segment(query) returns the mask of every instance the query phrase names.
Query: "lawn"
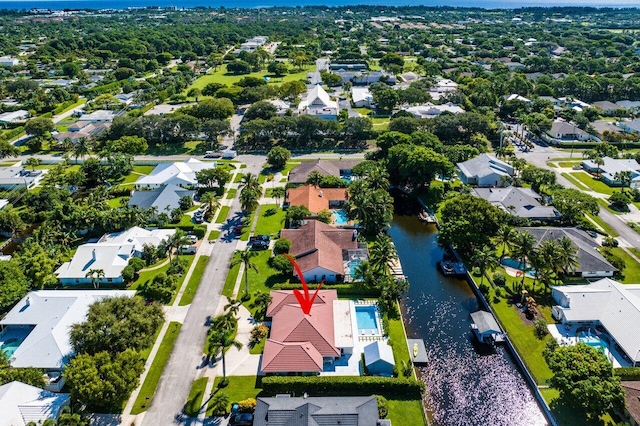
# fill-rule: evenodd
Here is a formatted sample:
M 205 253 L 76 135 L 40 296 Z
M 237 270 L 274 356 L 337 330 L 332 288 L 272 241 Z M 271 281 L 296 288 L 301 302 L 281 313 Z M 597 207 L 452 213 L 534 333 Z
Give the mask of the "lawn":
M 584 191 L 588 191 L 591 189 L 590 188 L 584 185 L 578 180 L 569 173 L 562 173 L 560 174 L 572 183 L 579 189 Z
M 237 173 L 234 178 L 233 183 L 240 183 L 242 180 L 244 176 L 244 174 L 242 173 Z
M 250 348 L 250 354 L 253 354 L 258 355 L 263 353 L 264 347 L 266 343 L 267 337 L 265 336 L 259 343 L 254 346 Z
M 132 290 L 137 290 L 141 285 L 154 278 L 157 274 L 162 273 L 166 273 L 171 263 L 167 262 L 167 264 L 157 269 L 149 270 L 140 272 L 138 279 L 133 282 L 127 289 Z M 195 257 L 194 255 L 180 255 L 180 257 L 186 259 L 188 262 L 186 268 L 187 271 Z M 182 281 L 182 275 L 178 280 L 178 288 Z M 176 296 L 177 290 L 174 293 L 174 297 Z M 172 300 L 169 304 L 173 303 L 173 298 Z
M 285 168 L 280 171 L 283 176 L 287 176 L 291 170 L 301 164 L 301 162 L 297 161 L 288 161 L 285 167 Z
M 211 256 L 201 256 L 198 261 L 195 267 L 179 303 L 179 306 L 184 306 L 189 304 L 192 302 L 209 260 Z
M 197 417 L 203 405 L 203 399 L 206 388 L 208 381 L 208 377 L 201 377 L 203 378 L 196 379 L 193 383 L 186 403 L 184 409 L 185 414 L 191 417 Z
M 316 67 L 315 64 L 306 65 L 301 71 L 296 68 L 290 67 L 290 73 L 282 77 L 276 77 L 265 70 L 244 75 L 235 75 L 227 73 L 227 65 L 223 64 L 216 71 L 198 78 L 193 84 L 184 91 L 185 95 L 191 88 L 196 88 L 203 89 L 208 83 L 218 83 L 230 86 L 245 77 L 256 77 L 260 78 L 269 77 L 269 84 L 281 84 L 290 81 L 302 80 L 306 81 L 306 76 L 308 72 L 314 71 Z
M 266 250 L 258 252 L 256 256 L 252 258 L 252 262 L 257 266 L 258 271 L 257 273 L 253 270 L 249 271 L 248 279 L 249 283 L 249 294 L 252 295 L 257 291 L 264 292 L 269 292 L 272 286 L 277 283 L 289 283 L 289 277 L 281 275 L 269 265 L 269 260 L 271 256 L 271 250 Z M 243 275 L 239 293 L 243 293 L 245 288 L 244 275 Z M 250 300 L 244 304 L 249 310 L 253 311 L 250 305 Z M 244 274 L 248 272 L 245 270 Z
M 603 182 L 593 177 L 589 174 L 585 172 L 581 171 L 571 172 L 571 175 L 581 182 L 585 186 L 594 191 L 605 194 L 610 195 L 614 192 L 614 189 L 610 187 Z
M 410 361 L 410 356 L 405 333 L 401 319 L 389 319 L 389 338 L 392 342 L 393 355 L 399 371 L 402 369 L 402 361 L 406 362 Z
M 238 264 L 232 267 L 231 267 L 229 271 L 225 280 L 225 283 L 223 287 L 222 294 L 223 295 L 229 298 L 232 297 L 235 284 L 238 276 L 240 265 Z
M 595 216 L 588 214 L 585 215 L 596 223 L 608 234 L 613 237 L 616 237 L 620 235 L 609 225 L 609 224 L 602 220 L 599 216 Z
M 229 384 L 226 388 L 218 388 L 218 385 L 222 379 L 221 377 L 216 377 L 214 384 L 213 392 L 214 396 L 217 392 L 222 392 L 228 395 L 231 404 L 249 398 L 256 398 L 262 390 L 260 387 L 259 379 L 255 376 L 228 376 Z M 207 416 L 211 416 L 211 411 L 208 406 L 207 412 Z
M 235 188 L 231 188 L 227 193 L 225 198 L 227 199 L 231 199 L 235 198 L 237 191 L 237 189 Z
M 625 268 L 622 275 L 623 277 L 620 281 L 626 284 L 631 284 L 640 283 L 640 264 L 625 251 L 621 248 L 617 247 L 618 248 L 612 248 L 611 252 L 625 261 Z
M 159 381 L 165 366 L 170 356 L 174 344 L 179 334 L 181 324 L 177 322 L 171 322 L 168 327 L 167 331 L 162 341 L 158 351 L 149 369 L 148 373 L 134 404 L 131 413 L 138 414 L 144 411 L 150 404 L 155 393 L 157 385 Z
M 208 241 L 214 241 L 218 239 L 220 235 L 221 231 L 219 230 L 213 230 L 209 233 L 208 237 Z
M 559 167 L 566 168 L 570 168 L 574 166 L 582 164 L 581 163 L 581 161 L 561 161 L 557 163 Z
M 216 223 L 220 224 L 225 222 L 229 213 L 230 210 L 230 206 L 222 206 L 218 214 L 216 221 Z
M 563 403 L 559 399 L 559 393 L 556 389 L 550 388 L 544 388 L 539 390 L 545 400 L 550 407 L 553 414 L 559 425 L 564 426 L 580 425 L 587 426 L 615 426 L 616 424 L 610 414 L 606 414 L 597 419 L 590 419 L 586 417 L 583 410 L 575 407 L 571 407 Z
M 357 112 L 361 115 L 363 116 L 367 116 L 371 114 L 372 112 L 372 110 L 368 108 L 363 107 L 361 108 L 353 108 L 353 110 Z
M 392 425 L 426 425 L 422 403 L 420 400 L 409 400 L 391 399 L 387 396 L 389 408 L 389 412 L 387 418 L 391 420 Z
M 283 228 L 286 216 L 286 212 L 281 209 L 275 204 L 260 205 L 260 212 L 254 234 L 257 235 L 269 235 L 273 237 L 278 235 L 279 231 Z

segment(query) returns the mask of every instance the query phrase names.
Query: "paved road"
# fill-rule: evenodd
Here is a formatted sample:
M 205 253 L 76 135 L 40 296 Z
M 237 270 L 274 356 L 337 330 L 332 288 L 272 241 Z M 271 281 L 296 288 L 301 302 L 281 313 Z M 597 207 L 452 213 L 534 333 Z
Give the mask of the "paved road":
M 230 230 L 241 221 L 241 210 L 237 196 L 232 202 L 228 220 L 223 226 L 223 232 L 215 247 L 204 273 L 193 301 L 188 311 L 168 362 L 161 377 L 156 393 L 148 410 L 143 419 L 142 425 L 154 426 L 172 424 L 183 424 L 182 413 L 183 408 L 198 370 L 204 367 L 203 349 L 208 329 L 208 324 L 219 303 L 230 260 L 239 241 Z M 259 173 L 265 157 L 257 157 L 242 172 Z
M 565 158 L 569 156 L 566 152 L 558 151 L 552 147 L 546 146 L 536 146 L 532 151 L 526 152 L 516 151 L 516 156 L 524 159 L 535 166 L 548 169 L 554 171 L 558 182 L 565 187 L 579 189 L 571 182 L 565 178 L 554 168 L 547 165 L 548 160 L 561 157 Z M 621 218 L 601 206 L 600 209 L 599 217 L 616 231 L 619 235 L 618 239 L 623 246 L 626 241 L 629 246 L 640 247 L 640 235 L 625 224 Z M 581 159 L 581 154 L 573 154 L 577 161 Z

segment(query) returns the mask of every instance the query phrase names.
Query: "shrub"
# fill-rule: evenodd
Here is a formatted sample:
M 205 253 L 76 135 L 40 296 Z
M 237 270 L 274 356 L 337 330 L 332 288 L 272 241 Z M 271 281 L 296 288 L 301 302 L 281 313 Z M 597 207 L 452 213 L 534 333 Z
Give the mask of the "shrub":
M 475 265 L 472 269 L 472 275 L 477 276 L 475 277 L 480 277 L 482 274 L 480 268 L 476 266 Z
M 251 345 L 255 345 L 259 343 L 263 338 L 267 336 L 269 330 L 267 326 L 263 324 L 258 324 L 252 329 L 250 337 L 250 343 Z
M 238 402 L 238 405 L 239 411 L 244 412 L 253 412 L 255 409 L 257 403 L 255 398 L 248 398 L 246 399 Z
M 349 284 L 326 284 L 321 287 L 326 290 L 335 289 L 339 296 L 358 296 L 372 298 L 380 297 L 380 288 L 367 288 L 357 283 L 351 283 Z M 302 289 L 302 284 L 290 283 L 288 284 L 277 284 L 272 287 L 273 290 L 285 290 Z M 315 290 L 318 284 L 308 283 L 308 288 L 311 290 Z
M 121 274 L 125 283 L 129 283 L 133 281 L 134 281 L 136 273 L 135 269 L 130 265 L 128 265 L 122 270 Z
M 498 286 L 504 286 L 506 283 L 506 276 L 502 273 L 498 272 L 495 272 L 492 277 L 493 283 Z
M 274 245 L 274 249 L 273 250 L 274 254 L 281 254 L 288 253 L 291 247 L 292 243 L 289 239 L 285 238 L 281 238 L 276 241 Z
M 391 394 L 399 396 L 415 396 L 424 392 L 424 383 L 415 379 L 379 377 L 369 376 L 365 377 L 349 376 L 318 376 L 314 377 L 294 376 L 269 376 L 262 379 L 262 386 L 265 393 L 273 395 L 285 393 L 289 394 L 293 393 L 301 395 L 306 392 L 311 395 L 320 395 L 324 396 L 335 395 L 356 395 L 365 396 L 374 394 Z
M 170 265 L 167 270 L 167 275 L 182 275 L 186 271 L 188 263 L 186 259 L 178 257 L 174 257 L 171 261 Z
M 331 223 L 333 219 L 332 212 L 329 210 L 321 210 L 317 215 L 317 220 L 324 223 L 329 224 Z
M 622 381 L 640 381 L 640 367 L 625 367 L 621 368 L 613 368 L 613 372 L 615 375 L 620 377 Z
M 130 266 L 135 270 L 133 271 L 137 272 L 146 267 L 146 262 L 142 259 L 137 257 L 133 257 L 128 261 L 128 266 Z
M 534 332 L 537 338 L 539 339 L 543 339 L 549 332 L 548 330 L 546 321 L 542 319 L 537 319 L 534 323 Z
M 289 260 L 281 254 L 275 256 L 275 257 L 271 259 L 271 266 L 281 274 L 285 274 L 293 272 L 293 266 Z
M 499 298 L 501 298 L 505 296 L 505 292 L 504 289 L 499 287 L 495 289 L 495 296 Z
M 481 293 L 486 296 L 489 294 L 490 287 L 489 286 L 487 283 L 481 283 L 478 287 Z
M 230 400 L 227 394 L 223 392 L 218 392 L 211 398 L 209 407 L 212 408 L 213 414 L 215 416 L 223 416 L 227 414 L 227 408 L 229 404 Z
M 388 414 L 388 400 L 384 397 L 380 395 L 375 395 L 375 396 L 377 400 L 379 417 L 380 419 L 384 419 Z
M 176 286 L 176 282 L 175 278 L 164 273 L 160 273 L 151 280 L 145 283 L 142 287 L 140 292 L 146 299 L 158 301 L 164 304 L 168 303 L 171 299 Z

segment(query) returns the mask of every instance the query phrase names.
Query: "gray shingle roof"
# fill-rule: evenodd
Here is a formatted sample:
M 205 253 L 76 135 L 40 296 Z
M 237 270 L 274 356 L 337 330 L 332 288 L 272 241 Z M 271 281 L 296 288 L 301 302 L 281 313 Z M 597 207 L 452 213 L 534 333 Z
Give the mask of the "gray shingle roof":
M 306 183 L 307 177 L 314 171 L 318 171 L 322 176 L 332 175 L 336 177 L 340 177 L 340 170 L 351 170 L 355 165 L 359 164 L 362 160 L 341 160 L 337 161 L 318 160 L 311 162 L 304 162 L 292 169 L 289 175 L 289 183 Z
M 507 212 L 516 216 L 533 219 L 555 219 L 561 216 L 559 212 L 552 206 L 542 206 L 538 200 L 542 197 L 530 188 L 507 187 L 509 188 L 473 188 L 472 194 L 486 200 Z
M 481 154 L 478 156 L 465 162 L 457 163 L 457 166 L 466 177 L 481 177 L 491 175 L 489 174 L 497 173 L 501 175 L 513 175 L 513 167 L 507 163 L 487 154 Z
M 577 248 L 578 268 L 577 266 L 575 273 L 603 271 L 617 271 L 617 268 L 612 265 L 598 252 L 597 248 L 598 244 L 585 232 L 577 228 L 543 227 L 538 228 L 530 227 L 517 228 L 528 231 L 537 240 L 536 247 L 540 245 L 543 241 L 550 239 L 559 240 L 565 237 L 569 237 Z
M 490 333 L 501 333 L 502 331 L 497 322 L 491 313 L 484 311 L 476 311 L 478 312 L 471 313 L 471 317 L 478 330 L 481 334 Z
M 152 190 L 136 190 L 132 195 L 128 203 L 129 207 L 137 206 L 138 208 L 147 209 L 154 206 L 157 207 L 159 212 L 164 212 L 167 206 L 171 210 L 179 207 L 180 197 L 187 196 L 193 197 L 195 191 L 186 190 L 175 185 L 165 185 Z
M 377 401 L 375 397 L 352 396 L 354 397 L 309 397 L 305 398 L 295 397 L 258 398 L 254 416 L 253 426 L 307 426 L 330 425 L 355 426 L 376 426 L 378 417 Z

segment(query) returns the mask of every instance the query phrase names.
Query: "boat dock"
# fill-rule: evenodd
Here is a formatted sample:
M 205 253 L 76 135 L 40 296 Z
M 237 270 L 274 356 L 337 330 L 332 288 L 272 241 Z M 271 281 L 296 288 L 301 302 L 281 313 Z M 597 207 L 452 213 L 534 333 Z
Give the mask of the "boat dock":
M 470 314 L 472 321 L 471 327 L 479 342 L 491 345 L 505 342 L 505 340 L 503 331 L 497 322 L 492 313 L 480 310 Z
M 407 339 L 408 347 L 411 359 L 414 364 L 426 364 L 428 361 L 425 344 L 424 345 L 424 340 L 420 339 Z
M 447 276 L 460 276 L 466 274 L 466 269 L 465 265 L 461 262 L 455 262 L 451 260 L 444 259 L 438 264 L 443 274 Z

